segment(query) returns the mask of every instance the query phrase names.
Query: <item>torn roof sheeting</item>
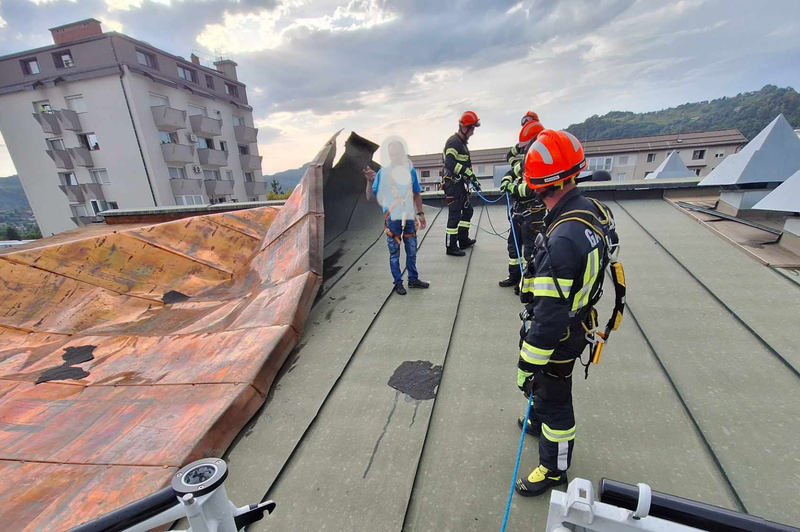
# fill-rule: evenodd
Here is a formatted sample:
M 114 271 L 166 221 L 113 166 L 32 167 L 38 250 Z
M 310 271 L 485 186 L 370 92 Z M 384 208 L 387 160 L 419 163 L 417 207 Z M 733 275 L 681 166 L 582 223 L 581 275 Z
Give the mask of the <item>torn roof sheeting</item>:
M 783 212 L 791 212 L 800 213 L 800 169 L 791 176 L 768 195 L 754 206 L 754 209 Z
M 39 247 L 0 255 L 0 468 L 6 481 L 0 487 L 0 520 L 9 531 L 65 530 L 133 501 L 166 484 L 178 467 L 201 457 L 221 454 L 264 400 L 277 372 L 302 333 L 309 310 L 321 282 L 323 229 L 322 182 L 335 150 L 335 137 L 324 146 L 285 205 L 202 216 L 48 244 L 45 238 Z
M 644 178 L 648 180 L 653 179 L 667 179 L 678 178 L 695 177 L 696 173 L 688 169 L 676 150 L 673 150 L 653 173 Z
M 800 168 L 800 140 L 782 113 L 766 127 L 738 153 L 727 157 L 701 182 L 699 186 L 739 185 L 761 183 L 781 183 Z

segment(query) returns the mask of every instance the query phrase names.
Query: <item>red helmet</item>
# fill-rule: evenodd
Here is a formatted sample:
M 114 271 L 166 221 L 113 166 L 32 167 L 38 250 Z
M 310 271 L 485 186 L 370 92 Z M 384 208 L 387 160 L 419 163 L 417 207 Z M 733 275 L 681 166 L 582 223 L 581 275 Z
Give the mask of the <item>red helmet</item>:
M 566 131 L 544 130 L 539 135 L 537 139 L 528 150 L 525 158 L 523 175 L 531 189 L 538 190 L 560 184 L 577 176 L 587 166 L 582 146 L 576 137 Z
M 529 111 L 522 117 L 521 122 L 521 126 L 524 126 L 527 122 L 532 121 L 537 121 L 538 123 L 539 119 L 538 114 L 532 111 Z
M 526 144 L 533 140 L 535 140 L 540 133 L 545 129 L 542 125 L 538 120 L 530 120 L 526 123 L 525 123 L 520 131 L 519 138 L 519 144 Z
M 480 120 L 476 113 L 472 111 L 466 111 L 461 117 L 459 121 L 459 125 L 463 127 L 470 127 L 468 126 L 480 127 Z

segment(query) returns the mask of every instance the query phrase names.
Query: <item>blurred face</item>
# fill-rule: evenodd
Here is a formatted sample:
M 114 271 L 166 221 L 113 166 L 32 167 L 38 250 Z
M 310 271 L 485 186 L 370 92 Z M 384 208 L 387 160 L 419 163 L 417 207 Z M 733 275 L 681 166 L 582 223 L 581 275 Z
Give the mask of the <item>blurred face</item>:
M 398 166 L 403 164 L 405 157 L 405 153 L 403 145 L 399 143 L 392 143 L 389 147 L 389 155 L 392 166 Z
M 474 133 L 476 128 L 473 126 L 467 126 L 469 127 L 461 128 L 463 129 L 465 138 L 469 139 Z

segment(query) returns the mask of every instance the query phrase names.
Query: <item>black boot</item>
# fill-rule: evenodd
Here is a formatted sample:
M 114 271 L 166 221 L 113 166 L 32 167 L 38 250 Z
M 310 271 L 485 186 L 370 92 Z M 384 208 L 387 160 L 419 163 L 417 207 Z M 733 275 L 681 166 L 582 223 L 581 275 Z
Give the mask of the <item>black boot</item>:
M 394 291 L 399 295 L 406 295 L 407 293 L 404 287 L 402 282 L 401 282 L 394 285 Z
M 476 239 L 471 239 L 467 238 L 466 240 L 462 240 L 459 244 L 460 248 L 463 250 L 467 249 L 471 247 L 476 243 Z
M 418 279 L 414 279 L 416 280 L 410 280 L 408 283 L 409 288 L 427 289 L 430 286 L 428 282 L 425 282 Z
M 458 245 L 457 236 L 455 235 L 449 235 L 449 238 L 447 240 L 446 254 L 453 256 L 465 256 L 465 252 L 459 249 Z
M 518 286 L 519 284 L 519 279 L 512 278 L 511 276 L 510 276 L 498 282 L 500 287 L 505 287 Z
M 551 488 L 568 482 L 566 472 L 550 471 L 540 464 L 527 478 L 521 478 L 516 480 L 515 489 L 521 496 L 535 496 L 542 495 Z

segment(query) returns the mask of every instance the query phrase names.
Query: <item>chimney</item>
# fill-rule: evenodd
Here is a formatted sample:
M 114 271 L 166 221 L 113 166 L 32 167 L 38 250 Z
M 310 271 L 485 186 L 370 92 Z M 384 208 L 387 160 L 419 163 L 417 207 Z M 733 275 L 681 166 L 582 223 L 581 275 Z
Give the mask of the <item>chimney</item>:
M 238 81 L 236 68 L 238 65 L 237 63 L 229 59 L 217 60 L 219 61 L 214 62 L 216 69 L 220 72 L 226 77 L 233 80 Z
M 196 65 L 200 65 L 200 59 L 196 54 L 192 53 L 190 56 L 191 62 Z
M 102 31 L 101 22 L 93 18 L 91 18 L 56 27 L 50 29 L 55 45 L 59 45 L 97 35 L 102 35 Z

